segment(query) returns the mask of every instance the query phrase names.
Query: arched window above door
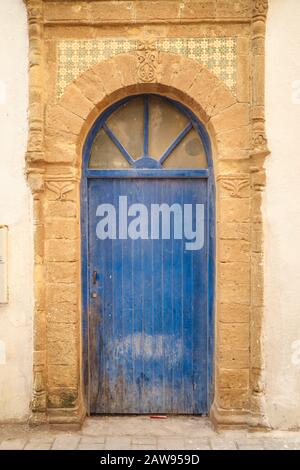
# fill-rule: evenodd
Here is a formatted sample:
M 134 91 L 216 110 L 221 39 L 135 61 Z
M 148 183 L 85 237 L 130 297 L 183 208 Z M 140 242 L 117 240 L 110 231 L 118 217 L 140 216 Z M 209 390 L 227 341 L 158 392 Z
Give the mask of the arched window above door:
M 136 168 L 145 169 L 149 168 L 154 169 L 204 169 L 208 168 L 207 152 L 197 123 L 184 107 L 173 101 L 157 95 L 142 95 L 132 97 L 117 104 L 107 113 L 103 116 L 95 130 L 93 137 L 88 165 L 89 169 L 97 169 L 101 170 L 108 169 L 117 170 Z

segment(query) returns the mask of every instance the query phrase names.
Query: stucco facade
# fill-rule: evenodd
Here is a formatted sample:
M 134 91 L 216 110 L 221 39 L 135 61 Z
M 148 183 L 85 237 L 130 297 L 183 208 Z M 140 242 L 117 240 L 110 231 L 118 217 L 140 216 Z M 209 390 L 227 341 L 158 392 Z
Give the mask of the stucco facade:
M 283 252 L 285 240 L 293 254 L 289 231 L 283 232 L 274 197 L 280 198 L 280 208 L 291 197 L 281 184 L 293 191 L 288 179 L 282 179 L 283 156 L 278 137 L 281 123 L 277 111 L 286 97 L 277 93 L 274 71 L 281 70 L 273 50 L 278 48 L 278 18 L 292 10 L 295 23 L 296 1 L 272 2 L 267 22 L 267 128 L 272 142 L 267 146 L 264 124 L 264 51 L 267 2 L 247 0 L 235 2 L 220 1 L 110 2 L 74 2 L 29 0 L 27 4 L 30 46 L 29 61 L 29 141 L 26 156 L 24 147 L 18 149 L 19 182 L 18 193 L 23 186 L 22 205 L 14 197 L 13 208 L 4 203 L 0 223 L 10 225 L 10 247 L 13 242 L 12 212 L 24 210 L 20 229 L 27 238 L 22 237 L 21 249 L 27 239 L 28 248 L 18 269 L 26 278 L 27 288 L 21 291 L 24 341 L 18 342 L 5 323 L 5 315 L 12 318 L 18 314 L 13 302 L 15 280 L 21 281 L 21 275 L 10 277 L 9 289 L 11 294 L 9 304 L 1 307 L 2 340 L 6 348 L 13 335 L 15 350 L 5 358 L 6 380 L 1 374 L 2 398 L 10 406 L 0 406 L 0 420 L 24 420 L 31 414 L 31 422 L 80 423 L 87 412 L 84 381 L 86 339 L 82 333 L 80 231 L 80 190 L 82 147 L 88 132 L 97 116 L 118 99 L 134 94 L 153 92 L 178 100 L 191 109 L 206 127 L 213 145 L 214 168 L 217 193 L 215 318 L 214 395 L 210 418 L 219 425 L 298 427 L 297 406 L 288 396 L 298 397 L 297 364 L 290 362 L 296 347 L 297 316 L 292 289 L 278 276 L 286 262 Z M 24 51 L 23 82 L 10 72 L 6 82 L 19 84 L 23 99 L 23 124 L 26 128 L 27 72 L 27 32 L 24 25 L 25 11 L 22 1 L 13 4 L 25 29 L 14 31 Z M 23 385 L 15 388 L 20 408 L 14 406 L 7 384 L 17 381 Z M 292 63 L 281 68 L 296 74 L 291 55 L 285 57 Z M 289 127 L 292 136 L 296 136 L 296 115 Z M 286 304 L 291 306 L 289 326 L 285 322 Z M 3 57 L 1 79 L 5 78 L 3 64 L 10 64 L 11 58 Z M 288 351 L 279 357 L 274 354 L 274 344 L 281 344 L 277 351 Z M 28 133 L 24 130 L 18 143 L 26 141 Z M 290 29 L 295 45 L 297 51 L 296 31 Z M 296 153 L 291 139 L 288 145 L 291 154 Z M 12 156 L 6 151 L 5 170 Z M 273 143 L 276 157 L 267 154 Z M 281 374 L 283 370 L 288 386 L 283 385 Z M 292 104 L 295 115 L 299 112 L 299 105 Z M 267 183 L 266 191 L 264 166 L 266 157 Z M 31 217 L 30 186 L 34 209 Z M 297 293 L 296 275 L 292 285 Z M 26 176 L 22 173 L 26 161 Z
M 297 264 L 299 249 L 296 239 L 299 232 L 299 188 L 298 181 L 300 168 L 298 155 L 299 139 L 297 128 L 300 116 L 299 81 L 300 72 L 299 59 L 300 36 L 298 26 L 300 18 L 300 6 L 298 1 L 280 1 L 272 0 L 270 4 L 270 13 L 267 26 L 266 59 L 266 111 L 267 133 L 269 139 L 271 154 L 266 163 L 267 182 L 264 200 L 263 212 L 265 221 L 265 308 L 263 333 L 265 357 L 266 413 L 270 426 L 277 428 L 298 428 L 300 423 L 299 401 L 300 393 L 299 335 L 300 328 L 299 317 L 299 270 Z
M 28 32 L 25 6 L 19 1 L 1 2 L 0 13 L 3 35 L 1 41 L 0 105 L 1 139 L 0 180 L 0 204 L 1 224 L 9 225 L 9 270 L 9 302 L 0 306 L 0 336 L 1 346 L 0 369 L 0 421 L 23 421 L 29 418 L 29 407 L 32 384 L 32 360 L 33 296 L 33 246 L 32 197 L 26 181 L 24 156 L 27 148 L 28 130 L 27 108 L 28 110 Z

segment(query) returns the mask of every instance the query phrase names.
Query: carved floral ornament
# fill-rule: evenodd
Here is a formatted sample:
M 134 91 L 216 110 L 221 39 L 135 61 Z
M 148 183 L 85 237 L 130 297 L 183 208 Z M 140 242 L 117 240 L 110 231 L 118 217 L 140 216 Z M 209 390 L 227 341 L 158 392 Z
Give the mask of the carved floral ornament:
M 156 41 L 139 41 L 137 47 L 137 53 L 138 67 L 137 71 L 138 77 L 142 82 L 150 83 L 150 82 L 154 81 L 156 75 L 158 58 L 158 53 L 156 43 Z
M 254 136 L 254 149 L 259 150 L 265 150 L 267 145 L 267 139 L 263 133 L 262 133 Z
M 255 0 L 254 5 L 254 14 L 266 15 L 268 7 L 268 1 L 266 0 Z

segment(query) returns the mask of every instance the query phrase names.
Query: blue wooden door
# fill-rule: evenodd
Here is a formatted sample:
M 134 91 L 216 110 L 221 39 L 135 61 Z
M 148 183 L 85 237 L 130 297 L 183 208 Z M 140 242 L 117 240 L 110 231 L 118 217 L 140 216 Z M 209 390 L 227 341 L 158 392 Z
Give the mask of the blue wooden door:
M 85 294 L 88 316 L 86 324 L 88 345 L 86 347 L 88 356 L 87 385 L 90 412 L 95 414 L 106 413 L 140 413 L 207 414 L 210 402 L 212 327 L 211 329 L 213 251 L 212 244 L 212 199 L 209 168 L 173 169 L 163 167 L 165 153 L 157 160 L 143 153 L 141 158 L 134 160 L 115 134 L 107 125 L 106 134 L 123 155 L 123 149 L 132 160 L 128 169 L 118 169 L 86 168 L 83 194 L 87 212 L 84 216 L 86 256 L 84 271 L 87 281 Z M 93 151 L 88 144 L 89 160 Z M 149 127 L 149 116 L 143 123 Z M 95 140 L 95 130 L 89 144 Z M 182 136 L 174 148 L 186 137 Z

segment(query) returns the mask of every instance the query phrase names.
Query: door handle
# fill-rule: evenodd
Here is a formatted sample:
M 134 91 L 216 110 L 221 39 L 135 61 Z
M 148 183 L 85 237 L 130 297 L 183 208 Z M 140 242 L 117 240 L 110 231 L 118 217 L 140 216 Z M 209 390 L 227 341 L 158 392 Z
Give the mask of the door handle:
M 93 271 L 93 285 L 96 285 L 97 281 L 97 271 Z

